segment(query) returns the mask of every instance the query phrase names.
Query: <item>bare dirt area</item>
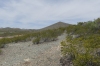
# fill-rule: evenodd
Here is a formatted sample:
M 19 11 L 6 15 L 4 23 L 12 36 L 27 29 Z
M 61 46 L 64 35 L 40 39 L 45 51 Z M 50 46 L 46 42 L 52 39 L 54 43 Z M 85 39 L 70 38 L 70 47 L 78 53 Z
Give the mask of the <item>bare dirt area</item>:
M 59 53 L 61 53 L 60 50 L 60 42 L 65 39 L 66 35 L 64 34 L 61 36 L 59 36 L 57 41 L 49 42 L 36 45 L 33 45 L 31 41 L 29 42 L 24 42 L 16 43 L 8 44 L 8 47 L 2 49 L 3 53 L 4 54 L 0 55 L 0 66 L 60 66 L 60 63 L 59 62 L 61 54 Z

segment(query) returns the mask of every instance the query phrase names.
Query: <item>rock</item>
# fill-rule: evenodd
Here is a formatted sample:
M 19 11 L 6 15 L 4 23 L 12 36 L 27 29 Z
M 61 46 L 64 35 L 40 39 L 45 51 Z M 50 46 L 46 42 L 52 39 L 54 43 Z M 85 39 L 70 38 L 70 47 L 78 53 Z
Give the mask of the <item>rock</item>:
M 30 59 L 28 58 L 23 60 L 26 62 L 30 61 Z
M 81 35 L 72 35 L 73 40 L 75 38 L 77 38 Z

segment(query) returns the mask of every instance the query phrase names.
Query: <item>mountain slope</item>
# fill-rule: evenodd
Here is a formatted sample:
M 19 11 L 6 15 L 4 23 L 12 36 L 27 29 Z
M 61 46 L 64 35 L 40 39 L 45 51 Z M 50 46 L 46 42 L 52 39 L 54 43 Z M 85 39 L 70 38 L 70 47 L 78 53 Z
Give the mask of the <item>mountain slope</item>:
M 61 27 L 66 27 L 70 25 L 71 24 L 69 24 L 62 22 L 58 22 L 54 24 L 41 29 L 42 30 L 55 29 Z

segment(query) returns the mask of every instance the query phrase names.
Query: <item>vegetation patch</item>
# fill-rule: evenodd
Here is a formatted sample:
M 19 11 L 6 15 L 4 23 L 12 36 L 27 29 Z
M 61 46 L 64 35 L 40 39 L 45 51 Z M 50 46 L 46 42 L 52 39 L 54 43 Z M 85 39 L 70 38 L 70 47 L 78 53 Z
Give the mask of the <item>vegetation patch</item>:
M 68 34 L 66 38 L 66 41 L 62 41 L 61 44 L 61 50 L 63 57 L 61 58 L 61 62 L 62 66 L 64 66 L 68 64 L 70 65 L 68 66 L 71 66 L 71 64 L 74 66 L 100 66 L 100 18 L 97 19 L 93 21 L 84 22 L 80 22 L 76 25 L 72 25 L 68 27 L 67 27 L 66 31 L 67 29 L 67 34 Z M 77 35 L 76 36 L 78 35 L 78 37 L 73 37 L 73 35 Z
M 45 30 L 41 32 L 36 33 L 33 40 L 33 44 L 41 44 L 39 43 L 47 42 L 56 41 L 58 36 L 60 36 L 65 30 L 65 28 L 57 28 L 59 29 L 46 30 Z
M 2 50 L 0 48 L 0 56 L 2 54 Z

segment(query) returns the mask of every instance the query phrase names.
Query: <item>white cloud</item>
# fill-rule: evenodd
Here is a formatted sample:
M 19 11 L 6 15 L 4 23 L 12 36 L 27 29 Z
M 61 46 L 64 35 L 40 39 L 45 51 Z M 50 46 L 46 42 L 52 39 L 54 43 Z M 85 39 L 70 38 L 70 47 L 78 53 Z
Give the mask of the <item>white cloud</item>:
M 100 4 L 100 0 L 95 0 L 97 1 L 93 0 L 62 0 L 64 1 L 58 0 L 56 3 L 56 0 L 55 1 L 55 2 L 52 0 L 47 0 L 49 1 L 45 0 L 18 0 L 20 1 L 16 0 L 10 0 L 8 1 L 0 7 L 0 20 L 2 20 L 6 22 L 12 22 L 12 23 L 17 21 L 20 22 L 24 23 L 25 24 L 30 23 L 34 23 L 45 24 L 44 20 L 45 21 L 49 22 L 48 21 L 50 20 L 55 21 L 63 21 L 70 22 L 74 23 L 73 22 L 72 20 L 74 19 L 78 21 L 80 21 L 77 19 L 81 19 L 85 21 L 85 20 L 89 20 L 100 17 L 100 7 L 99 9 Z

